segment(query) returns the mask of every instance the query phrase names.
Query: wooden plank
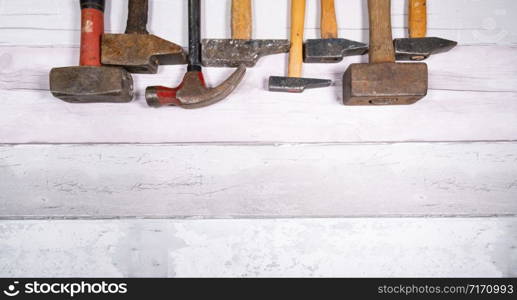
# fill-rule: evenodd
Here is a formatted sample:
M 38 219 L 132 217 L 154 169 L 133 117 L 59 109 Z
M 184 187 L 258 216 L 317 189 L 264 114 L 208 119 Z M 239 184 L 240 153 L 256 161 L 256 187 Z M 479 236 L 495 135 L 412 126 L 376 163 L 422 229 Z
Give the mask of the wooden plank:
M 468 5 L 463 1 L 436 0 L 429 3 L 429 34 L 459 41 L 462 44 L 517 44 L 516 21 L 511 12 L 517 11 L 517 3 L 513 0 L 469 1 Z M 0 45 L 32 45 L 37 46 L 78 45 L 79 41 L 78 2 L 74 0 L 61 0 L 45 1 L 46 6 L 39 0 L 0 0 Z M 150 2 L 151 6 L 150 28 L 155 33 L 163 37 L 187 45 L 187 34 L 186 1 L 155 0 Z M 289 24 L 287 18 L 289 5 L 287 1 L 280 2 L 275 0 L 261 0 L 254 3 L 255 12 L 254 31 L 256 38 L 288 38 Z M 352 1 L 337 1 L 336 6 L 341 35 L 354 40 L 367 41 L 368 16 L 365 1 L 356 0 Z M 213 0 L 205 0 L 204 5 L 209 8 L 204 10 L 204 37 L 230 37 L 230 8 L 229 1 Z M 123 32 L 127 13 L 126 1 L 108 2 L 106 28 L 108 32 Z M 404 1 L 392 1 L 394 36 L 406 36 L 407 24 L 406 18 L 407 9 Z M 306 27 L 307 38 L 316 38 L 319 34 L 319 1 L 308 1 Z
M 454 218 L 450 219 L 307 219 L 285 220 L 176 220 L 46 221 L 0 221 L 0 276 L 5 277 L 231 277 L 434 277 L 517 277 L 517 218 Z
M 77 49 L 37 49 L 21 47 L 0 47 L 0 96 L 3 100 L 0 122 L 0 143 L 125 143 L 212 142 L 269 142 L 273 141 L 302 142 L 420 141 L 517 140 L 517 132 L 514 128 L 517 111 L 517 52 L 515 47 L 474 46 L 460 48 L 446 55 L 436 56 L 430 60 L 430 92 L 427 98 L 416 105 L 401 107 L 346 107 L 340 104 L 342 74 L 350 62 L 359 62 L 360 58 L 351 59 L 339 64 L 305 66 L 305 76 L 336 79 L 334 88 L 312 90 L 299 94 L 272 93 L 265 90 L 265 82 L 270 74 L 284 74 L 284 69 L 277 67 L 286 61 L 284 56 L 269 57 L 260 62 L 258 67 L 249 71 L 245 81 L 228 100 L 206 109 L 187 111 L 176 108 L 151 109 L 144 103 L 143 94 L 146 86 L 160 84 L 171 86 L 178 85 L 185 67 L 165 67 L 157 76 L 134 75 L 138 97 L 136 102 L 124 105 L 116 104 L 75 105 L 65 103 L 52 97 L 48 91 L 48 70 L 54 66 L 75 65 L 77 60 Z M 228 69 L 207 69 L 205 73 L 210 84 L 218 84 L 233 71 Z M 489 60 L 481 59 L 490 56 Z
M 426 143 L 407 143 L 403 144 L 320 144 L 292 145 L 288 144 L 238 145 L 225 144 L 217 145 L 48 145 L 0 146 L 0 218 L 116 218 L 120 217 L 169 218 L 302 217 L 414 216 L 511 216 L 517 214 L 517 143 L 454 143 L 448 144 Z

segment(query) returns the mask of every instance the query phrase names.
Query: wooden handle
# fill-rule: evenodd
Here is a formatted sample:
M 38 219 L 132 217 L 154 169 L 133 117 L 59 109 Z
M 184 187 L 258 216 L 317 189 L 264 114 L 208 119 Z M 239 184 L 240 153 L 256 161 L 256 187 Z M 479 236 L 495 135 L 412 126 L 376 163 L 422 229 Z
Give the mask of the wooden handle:
M 128 34 L 148 34 L 147 28 L 148 18 L 148 0 L 129 0 L 128 7 L 128 14 L 127 25 L 125 33 Z
M 427 33 L 427 0 L 409 0 L 409 34 L 411 38 L 421 38 L 426 37 Z
M 392 35 L 391 14 L 391 0 L 368 0 L 370 31 L 370 52 L 369 50 L 370 63 L 380 63 L 395 62 L 395 54 Z
M 81 34 L 80 57 L 80 66 L 101 66 L 101 37 L 104 32 L 104 18 L 105 0 L 80 0 L 81 12 Z
M 252 36 L 252 6 L 251 0 L 232 0 L 232 39 L 243 39 L 250 40 Z
M 306 0 L 291 0 L 291 48 L 289 58 L 289 64 L 288 77 L 301 77 L 302 73 L 303 55 L 303 44 L 304 32 L 305 18 Z
M 336 16 L 335 4 L 335 0 L 321 0 L 321 39 L 330 39 L 338 37 L 338 28 Z

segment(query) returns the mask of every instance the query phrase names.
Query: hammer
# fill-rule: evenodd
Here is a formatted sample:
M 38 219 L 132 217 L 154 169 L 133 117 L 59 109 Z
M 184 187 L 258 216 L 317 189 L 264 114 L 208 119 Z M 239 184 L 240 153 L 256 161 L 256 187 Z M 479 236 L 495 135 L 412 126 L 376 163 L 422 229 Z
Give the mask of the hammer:
M 133 99 L 133 81 L 131 76 L 127 71 L 122 68 L 116 67 L 107 67 L 101 66 L 101 36 L 104 30 L 104 16 L 105 0 L 80 0 L 81 14 L 81 36 L 80 59 L 80 67 L 75 67 L 55 68 L 50 71 L 50 91 L 54 96 L 67 102 L 76 103 L 89 103 L 100 102 L 107 103 L 112 102 L 116 103 L 129 102 Z
M 338 38 L 338 29 L 336 17 L 335 2 L 334 0 L 321 0 L 321 39 L 310 39 L 306 41 L 304 51 L 304 62 L 309 63 L 338 63 L 342 61 L 344 57 L 348 56 L 363 55 L 368 51 L 368 47 L 366 44 L 345 39 Z
M 153 107 L 169 106 L 178 106 L 188 109 L 198 108 L 208 106 L 224 99 L 231 94 L 241 81 L 245 74 L 247 68 L 241 64 L 234 73 L 225 81 L 220 85 L 214 88 L 207 88 L 202 71 L 201 60 L 201 7 L 200 0 L 188 0 L 189 18 L 189 46 L 188 69 L 181 84 L 175 88 L 169 88 L 161 86 L 148 87 L 146 90 L 146 99 L 148 104 Z
M 289 56 L 289 64 L 288 77 L 271 76 L 269 79 L 269 91 L 283 92 L 300 93 L 306 89 L 327 87 L 331 85 L 332 81 L 331 80 L 308 78 L 301 78 L 303 62 L 303 42 L 306 4 L 306 0 L 291 0 L 291 48 Z
M 204 39 L 202 42 L 202 62 L 204 66 L 211 67 L 237 67 L 242 64 L 248 67 L 254 67 L 259 59 L 264 56 L 290 52 L 290 42 L 287 40 L 252 40 L 252 0 L 232 0 L 232 39 Z
M 369 11 L 370 37 L 369 64 L 352 64 L 345 73 L 343 77 L 343 101 L 345 105 L 385 105 L 412 104 L 426 96 L 428 87 L 428 72 L 426 63 L 395 63 L 395 54 L 392 39 L 391 14 L 391 0 L 368 0 Z
M 186 64 L 186 54 L 181 46 L 160 38 L 154 35 L 150 35 L 147 30 L 148 16 L 148 0 L 129 0 L 127 26 L 125 34 L 104 34 L 102 40 L 102 64 L 109 65 L 122 66 L 132 73 L 151 74 L 156 74 L 158 69 L 158 65 L 163 65 Z
M 446 52 L 457 46 L 457 42 L 441 38 L 433 37 L 426 37 L 427 31 L 427 0 L 409 0 L 409 34 L 410 38 L 405 38 L 395 39 L 394 43 L 396 51 L 396 59 L 403 61 L 421 61 L 426 59 L 432 55 Z

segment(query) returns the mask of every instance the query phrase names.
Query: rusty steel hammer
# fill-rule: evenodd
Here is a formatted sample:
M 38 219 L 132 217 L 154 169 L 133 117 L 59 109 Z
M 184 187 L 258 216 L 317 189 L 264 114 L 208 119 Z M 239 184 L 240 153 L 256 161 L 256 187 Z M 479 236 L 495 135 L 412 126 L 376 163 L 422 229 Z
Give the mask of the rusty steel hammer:
M 186 64 L 186 54 L 181 46 L 150 34 L 147 30 L 148 16 L 148 0 L 129 0 L 128 7 L 128 16 L 125 34 L 104 34 L 102 40 L 102 63 L 106 65 L 122 66 L 132 73 L 152 74 L 156 74 L 158 69 L 158 65 L 163 65 Z
M 428 71 L 426 63 L 395 63 L 395 54 L 392 39 L 391 12 L 391 0 L 368 0 L 370 31 L 370 47 L 369 54 L 370 64 L 352 64 L 345 73 L 343 77 L 343 101 L 345 105 L 385 105 L 412 104 L 426 96 L 428 88 Z
M 101 36 L 104 30 L 104 16 L 105 0 L 80 0 L 81 14 L 81 35 L 80 58 L 80 67 L 75 67 L 55 68 L 50 71 L 50 91 L 54 96 L 67 102 L 76 103 L 112 102 L 117 103 L 128 102 L 132 100 L 133 96 L 133 81 L 131 76 L 127 71 L 122 68 L 101 66 Z
M 202 42 L 202 62 L 204 66 L 211 67 L 237 67 L 242 64 L 248 67 L 254 67 L 260 58 L 264 56 L 289 52 L 290 44 L 289 40 L 258 40 L 252 39 L 252 0 L 232 0 L 232 39 L 204 39 Z
M 200 0 L 188 0 L 189 18 L 189 47 L 188 70 L 181 84 L 175 88 L 169 88 L 161 86 L 148 87 L 146 91 L 146 99 L 148 104 L 154 107 L 169 106 L 178 106 L 188 109 L 198 108 L 208 106 L 224 99 L 231 94 L 241 81 L 245 74 L 247 68 L 241 64 L 234 73 L 225 81 L 220 85 L 214 88 L 210 88 L 206 87 L 201 64 L 201 5 Z
M 437 37 L 426 37 L 427 33 L 427 0 L 409 0 L 409 38 L 394 39 L 394 43 L 396 54 L 396 59 L 403 61 L 421 61 L 426 59 L 432 55 L 446 52 L 457 46 L 457 42 Z
M 306 0 L 291 0 L 291 48 L 289 56 L 289 64 L 288 77 L 271 76 L 269 79 L 269 91 L 282 92 L 301 93 L 306 89 L 327 87 L 332 84 L 332 80 L 309 78 L 301 78 L 303 63 L 303 42 L 305 18 Z
M 310 39 L 306 41 L 304 49 L 304 62 L 309 63 L 337 63 L 342 61 L 344 57 L 349 56 L 364 55 L 368 50 L 368 45 L 358 42 L 346 39 L 338 38 L 338 27 L 336 17 L 335 0 L 321 0 L 321 39 Z

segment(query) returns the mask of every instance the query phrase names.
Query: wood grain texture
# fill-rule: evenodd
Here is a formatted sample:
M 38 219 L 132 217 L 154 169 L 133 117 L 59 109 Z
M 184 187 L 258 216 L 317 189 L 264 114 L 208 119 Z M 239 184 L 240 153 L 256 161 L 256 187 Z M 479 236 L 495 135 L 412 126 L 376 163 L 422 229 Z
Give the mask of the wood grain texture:
M 517 218 L 457 218 L 453 219 L 355 219 L 241 220 L 168 220 L 59 221 L 0 221 L 0 276 L 5 277 L 210 277 L 439 277 L 517 277 Z
M 391 16 L 391 0 L 368 0 L 368 3 L 370 31 L 369 60 L 370 63 L 391 63 L 395 62 L 395 52 L 393 42 Z
M 248 40 L 252 38 L 252 0 L 232 0 L 232 39 L 244 39 Z
M 289 55 L 288 76 L 291 77 L 302 77 L 303 59 L 303 49 L 306 7 L 306 0 L 291 0 L 291 30 L 290 37 L 291 47 Z
M 403 144 L 371 144 L 243 145 L 97 145 L 3 146 L 0 150 L 0 218 L 113 218 L 122 217 L 169 218 L 200 217 L 204 218 L 271 217 L 443 216 L 504 216 L 517 215 L 517 143 L 459 143 L 447 144 L 425 143 Z
M 426 37 L 427 31 L 427 0 L 409 0 L 409 25 L 408 23 L 409 31 L 409 36 L 412 38 L 422 38 Z
M 341 76 L 350 63 L 363 62 L 368 58 L 353 57 L 340 64 L 316 64 L 305 67 L 305 77 L 335 79 L 335 86 L 325 89 L 311 90 L 299 95 L 271 93 L 265 90 L 267 76 L 279 73 L 278 66 L 286 63 L 285 55 L 265 57 L 254 69 L 250 70 L 239 88 L 225 101 L 210 108 L 187 112 L 173 108 L 158 110 L 148 108 L 143 97 L 145 87 L 153 85 L 175 86 L 179 84 L 185 69 L 181 66 L 164 67 L 157 76 L 134 75 L 137 101 L 124 105 L 70 105 L 53 98 L 48 91 L 48 72 L 52 67 L 75 65 L 78 59 L 78 48 L 54 48 L 0 47 L 0 97 L 2 101 L 0 124 L 0 143 L 120 143 L 217 142 L 343 142 L 517 140 L 515 125 L 517 113 L 517 48 L 498 46 L 461 46 L 444 55 L 433 56 L 428 62 L 430 73 L 430 91 L 428 96 L 418 104 L 406 107 L 345 108 L 341 103 Z M 227 78 L 233 70 L 212 68 L 204 70 L 208 84 L 212 85 Z
M 336 12 L 335 5 L 335 0 L 321 0 L 321 39 L 327 39 L 338 38 L 338 28 Z

